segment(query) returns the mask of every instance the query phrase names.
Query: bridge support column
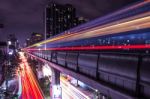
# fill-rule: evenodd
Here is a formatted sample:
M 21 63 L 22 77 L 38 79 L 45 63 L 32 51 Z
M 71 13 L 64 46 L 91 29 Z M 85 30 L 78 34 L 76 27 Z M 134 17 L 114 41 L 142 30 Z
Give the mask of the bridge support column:
M 52 85 L 59 85 L 60 83 L 60 71 L 59 71 L 55 69 L 53 69 L 52 72 Z
M 59 99 L 57 98 L 62 99 L 62 90 L 60 86 L 60 71 L 56 70 L 57 69 L 52 69 L 52 74 L 51 78 L 52 76 L 51 80 L 52 79 L 50 92 L 51 94 L 51 98 L 54 99 Z

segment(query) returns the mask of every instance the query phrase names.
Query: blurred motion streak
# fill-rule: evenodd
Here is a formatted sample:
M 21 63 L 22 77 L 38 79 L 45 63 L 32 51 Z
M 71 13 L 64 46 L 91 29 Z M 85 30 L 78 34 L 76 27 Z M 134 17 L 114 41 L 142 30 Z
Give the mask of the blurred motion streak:
M 68 82 L 65 78 L 61 77 L 60 76 L 62 90 L 63 98 L 64 99 L 92 99 L 87 95 L 86 95 L 75 87 Z
M 22 63 L 20 65 L 20 69 L 19 73 L 20 71 L 22 89 L 22 94 L 20 98 L 23 99 L 44 99 L 42 91 L 39 86 L 37 81 L 30 67 L 27 62 L 27 60 L 24 55 L 24 53 L 20 52 L 19 55 L 20 53 L 20 58 L 22 61 Z

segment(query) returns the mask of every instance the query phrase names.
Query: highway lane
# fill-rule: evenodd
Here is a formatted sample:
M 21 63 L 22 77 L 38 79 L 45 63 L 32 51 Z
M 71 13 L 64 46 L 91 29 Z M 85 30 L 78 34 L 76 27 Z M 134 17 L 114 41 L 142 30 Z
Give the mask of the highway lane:
M 39 86 L 31 69 L 28 63 L 27 62 L 26 58 L 24 57 L 23 53 L 20 54 L 21 58 L 22 62 L 21 61 L 19 73 L 20 74 L 22 89 L 22 93 L 20 99 L 44 99 L 43 94 Z M 65 79 L 62 77 L 59 79 L 61 80 L 61 84 L 60 84 L 62 88 L 62 99 L 90 99 L 90 97 L 81 91 L 79 90 L 74 86 L 69 83 L 71 82 L 69 82 Z
M 20 52 L 19 55 L 20 53 L 20 58 L 22 61 L 20 64 L 20 68 L 19 72 L 21 77 L 22 93 L 20 99 L 44 99 L 44 97 L 42 91 L 39 86 L 37 81 L 29 65 L 25 56 L 24 57 L 24 53 Z

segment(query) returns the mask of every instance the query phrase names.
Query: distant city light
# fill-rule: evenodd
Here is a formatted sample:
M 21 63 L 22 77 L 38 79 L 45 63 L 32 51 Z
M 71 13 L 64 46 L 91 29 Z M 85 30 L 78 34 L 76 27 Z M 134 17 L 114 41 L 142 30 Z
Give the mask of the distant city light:
M 43 45 L 39 44 L 37 46 L 39 47 Z
M 11 45 L 13 43 L 10 41 L 8 41 L 8 45 Z
M 43 35 L 37 34 L 35 35 L 41 37 Z
M 10 55 L 11 55 L 14 53 L 12 52 L 7 53 Z
M 44 76 L 51 76 L 52 75 L 52 71 L 50 67 L 48 65 L 44 65 L 46 66 L 43 66 L 42 71 Z
M 8 54 L 11 55 L 15 52 L 14 51 L 10 49 L 9 48 Z

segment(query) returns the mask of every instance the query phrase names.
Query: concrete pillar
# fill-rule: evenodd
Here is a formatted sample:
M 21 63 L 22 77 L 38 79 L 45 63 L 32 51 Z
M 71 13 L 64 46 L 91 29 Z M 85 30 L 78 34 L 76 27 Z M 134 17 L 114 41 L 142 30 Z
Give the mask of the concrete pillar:
M 57 70 L 53 68 L 52 71 L 52 85 L 59 85 L 60 83 L 60 71 Z
M 51 99 L 62 99 L 62 89 L 60 85 L 60 71 L 57 70 L 53 68 L 52 71 L 52 80 L 50 89 L 50 93 Z

